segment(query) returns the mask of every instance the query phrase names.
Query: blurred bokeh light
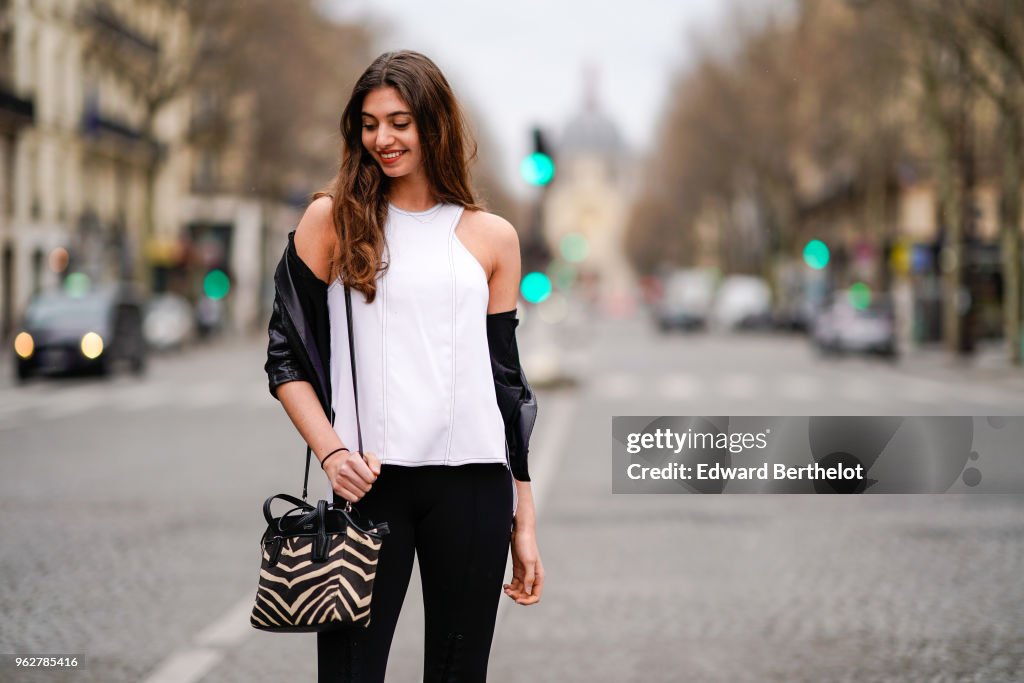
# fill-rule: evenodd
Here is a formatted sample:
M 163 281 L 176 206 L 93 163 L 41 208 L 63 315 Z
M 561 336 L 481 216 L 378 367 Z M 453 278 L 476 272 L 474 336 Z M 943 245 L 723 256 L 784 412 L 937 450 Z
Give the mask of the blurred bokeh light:
M 537 272 L 531 272 L 524 277 L 521 283 L 521 292 L 524 299 L 531 303 L 540 303 L 550 296 L 552 291 L 552 284 L 550 278 L 543 273 Z
M 48 260 L 51 271 L 58 273 L 64 272 L 68 266 L 69 262 L 69 252 L 63 247 L 58 247 L 50 251 Z
M 81 339 L 80 347 L 83 355 L 90 359 L 98 358 L 102 354 L 104 346 L 103 340 L 101 336 L 94 332 L 87 332 Z
M 14 343 L 14 347 L 17 354 L 22 358 L 27 359 L 34 353 L 34 341 L 29 333 L 25 332 L 21 332 L 16 337 Z

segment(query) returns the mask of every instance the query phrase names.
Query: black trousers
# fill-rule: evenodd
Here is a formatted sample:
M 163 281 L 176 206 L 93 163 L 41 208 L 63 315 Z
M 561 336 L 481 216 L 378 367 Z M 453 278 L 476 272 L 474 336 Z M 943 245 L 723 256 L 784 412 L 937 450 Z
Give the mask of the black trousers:
M 378 562 L 369 627 L 337 630 L 318 634 L 318 679 L 319 683 L 382 683 L 393 635 L 407 590 L 415 553 L 419 563 L 425 614 L 425 683 L 477 683 L 485 680 L 496 615 L 509 547 L 512 519 L 512 478 L 505 464 L 471 464 L 457 466 L 418 466 L 383 465 L 380 476 L 363 499 L 355 506 L 360 515 L 389 523 L 390 533 L 384 540 Z

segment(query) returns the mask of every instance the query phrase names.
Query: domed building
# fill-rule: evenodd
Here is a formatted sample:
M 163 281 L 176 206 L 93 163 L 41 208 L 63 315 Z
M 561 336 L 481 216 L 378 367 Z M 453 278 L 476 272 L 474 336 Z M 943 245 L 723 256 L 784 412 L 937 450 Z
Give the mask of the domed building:
M 623 242 L 631 193 L 628 151 L 617 126 L 602 110 L 598 102 L 595 80 L 592 75 L 586 81 L 583 110 L 569 121 L 556 144 L 557 174 L 545 200 L 544 211 L 545 236 L 557 259 L 567 260 L 577 267 L 577 280 L 592 299 L 608 312 L 624 312 L 631 304 L 632 274 L 625 256 Z

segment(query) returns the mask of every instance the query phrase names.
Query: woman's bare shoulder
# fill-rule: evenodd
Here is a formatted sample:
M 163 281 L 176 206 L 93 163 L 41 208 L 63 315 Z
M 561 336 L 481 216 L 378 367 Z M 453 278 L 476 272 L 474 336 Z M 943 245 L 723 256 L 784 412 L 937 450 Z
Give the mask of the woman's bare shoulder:
M 333 252 L 334 243 L 337 239 L 333 221 L 333 200 L 328 196 L 321 196 L 310 203 L 297 227 L 294 240 L 297 252 L 301 260 L 325 283 L 329 281 L 329 261 Z
M 480 239 L 486 242 L 490 247 L 504 251 L 513 248 L 518 249 L 518 235 L 516 230 L 510 222 L 498 215 L 479 210 L 466 210 L 466 227 Z

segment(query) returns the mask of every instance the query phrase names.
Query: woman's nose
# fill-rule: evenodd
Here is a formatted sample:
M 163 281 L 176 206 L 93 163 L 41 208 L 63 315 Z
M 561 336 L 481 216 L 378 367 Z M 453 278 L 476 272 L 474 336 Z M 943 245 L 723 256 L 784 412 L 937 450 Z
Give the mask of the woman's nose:
M 389 128 L 383 125 L 378 128 L 377 143 L 378 148 L 382 149 L 386 149 L 389 144 L 393 141 L 393 135 Z

